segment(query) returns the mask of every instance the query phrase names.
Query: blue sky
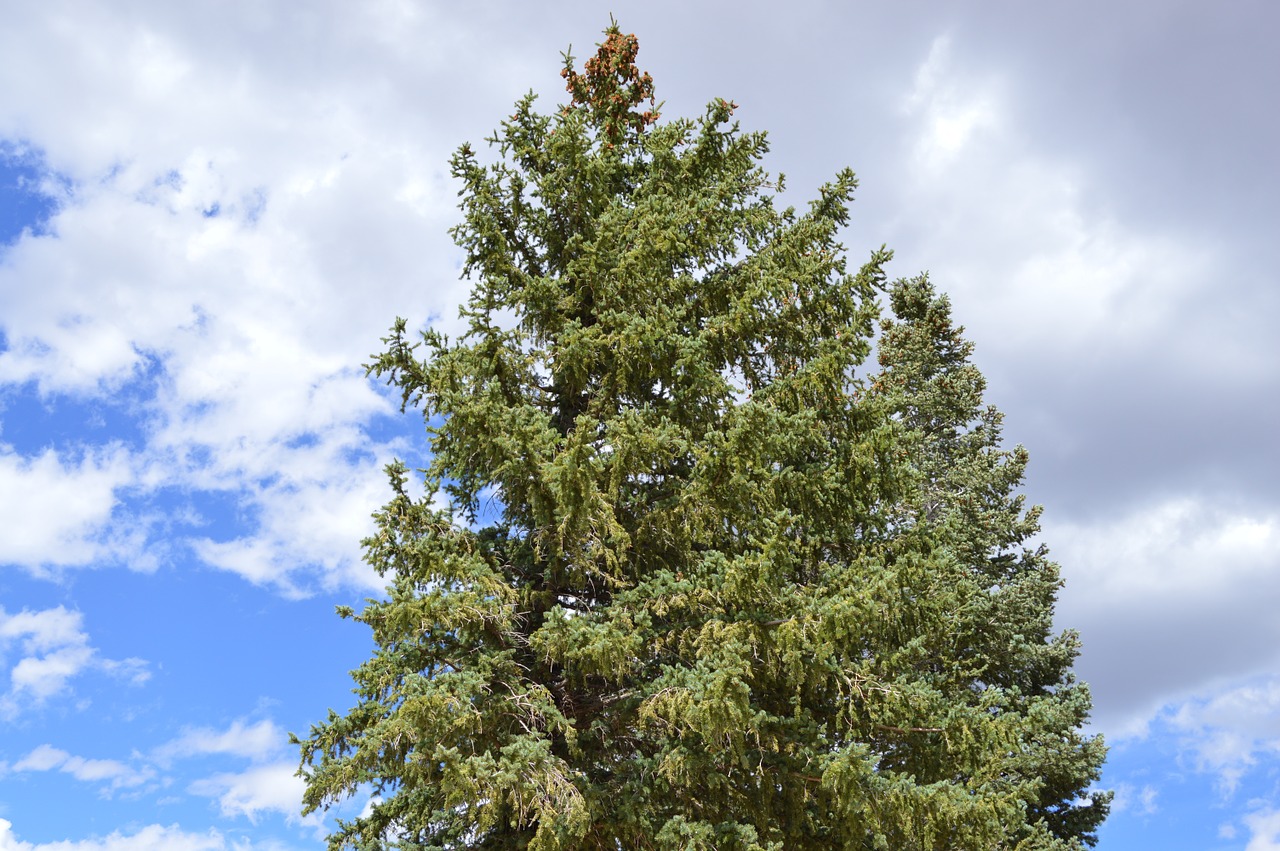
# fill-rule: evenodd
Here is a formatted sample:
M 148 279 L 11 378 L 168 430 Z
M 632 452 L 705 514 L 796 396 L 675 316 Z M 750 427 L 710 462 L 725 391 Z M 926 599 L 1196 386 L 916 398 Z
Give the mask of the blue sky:
M 360 799 L 331 814 L 300 817 L 296 754 L 286 736 L 350 704 L 347 673 L 372 650 L 365 632 L 332 613 L 381 590 L 358 546 L 386 492 L 383 463 L 422 461 L 421 424 L 360 369 L 396 316 L 453 331 L 465 289 L 446 230 L 457 218 L 447 156 L 462 141 L 480 142 L 529 88 L 559 101 L 559 51 L 589 52 L 611 10 L 599 4 L 330 3 L 83 3 L 48 0 L 10 4 L 0 40 L 0 558 L 0 851 L 315 849 L 335 816 L 360 812 Z M 786 172 L 792 204 L 847 164 L 862 180 L 846 242 L 854 258 L 887 242 L 899 276 L 928 269 L 968 329 L 1013 443 L 1025 443 L 1033 458 L 1027 496 L 1046 507 L 1043 535 L 1066 576 L 1057 622 L 1083 633 L 1080 673 L 1093 687 L 1096 729 L 1113 745 L 1102 783 L 1118 795 L 1099 848 L 1280 850 L 1280 457 L 1273 437 L 1280 419 L 1280 213 L 1280 116 L 1271 105 L 1280 77 L 1273 41 L 1280 15 L 1266 2 L 1082 4 L 1050 9 L 1003 2 L 920 11 L 800 0 L 785 5 L 614 3 L 671 115 L 697 114 L 714 96 L 736 99 L 744 127 L 771 132 L 770 169 Z

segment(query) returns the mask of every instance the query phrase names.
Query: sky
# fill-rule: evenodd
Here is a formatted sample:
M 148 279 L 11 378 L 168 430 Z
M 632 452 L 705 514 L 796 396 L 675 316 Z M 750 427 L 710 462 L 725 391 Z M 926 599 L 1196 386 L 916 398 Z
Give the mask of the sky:
M 895 250 L 894 277 L 928 271 L 965 326 L 1011 442 L 1029 448 L 1028 500 L 1045 506 L 1042 536 L 1065 575 L 1056 623 L 1083 636 L 1077 672 L 1093 687 L 1093 726 L 1112 746 L 1100 785 L 1117 793 L 1098 848 L 1275 851 L 1280 847 L 1280 294 L 1280 109 L 1280 8 L 1262 0 L 966 4 L 573 2 L 84 2 L 6 2 L 0 36 L 0 793 L 0 851 L 317 849 L 337 816 L 359 814 L 363 799 L 302 818 L 296 752 L 287 737 L 352 704 L 348 672 L 373 650 L 367 631 L 332 612 L 382 591 L 358 547 L 388 489 L 381 467 L 394 458 L 423 464 L 423 423 L 362 370 L 396 316 L 456 332 L 461 254 L 445 233 L 458 217 L 447 157 L 462 142 L 480 143 L 530 89 L 548 112 L 562 100 L 561 51 L 589 56 L 611 14 L 632 33 L 668 116 L 695 116 L 715 97 L 736 100 L 743 128 L 770 132 L 769 170 L 787 173 L 787 202 L 800 206 L 845 165 L 862 181 L 844 241 L 855 263 L 883 243 Z

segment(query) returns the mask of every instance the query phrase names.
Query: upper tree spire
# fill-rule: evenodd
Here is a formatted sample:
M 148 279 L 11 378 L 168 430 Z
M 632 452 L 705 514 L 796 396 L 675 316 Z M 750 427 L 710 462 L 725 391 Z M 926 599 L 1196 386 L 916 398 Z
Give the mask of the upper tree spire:
M 653 94 L 653 82 L 650 73 L 640 71 L 634 61 L 638 52 L 638 40 L 634 34 L 624 34 L 613 20 L 605 32 L 606 40 L 598 46 L 596 54 L 585 63 L 584 74 L 574 70 L 572 54 L 565 54 L 565 66 L 561 72 L 574 105 L 587 106 L 594 121 L 600 125 L 608 142 L 615 143 L 620 141 L 629 128 L 640 134 L 659 117 Z M 637 109 L 648 99 L 649 109 L 641 111 Z

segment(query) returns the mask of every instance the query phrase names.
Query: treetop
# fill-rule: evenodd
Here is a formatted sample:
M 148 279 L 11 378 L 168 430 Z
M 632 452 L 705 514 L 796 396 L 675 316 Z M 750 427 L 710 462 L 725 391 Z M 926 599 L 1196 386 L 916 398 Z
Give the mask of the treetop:
M 605 41 L 599 45 L 596 54 L 586 61 L 583 74 L 575 71 L 571 53 L 564 54 L 564 66 L 561 73 L 574 106 L 585 106 L 602 129 L 606 140 L 615 145 L 628 130 L 641 133 L 659 117 L 654 97 L 652 76 L 640 71 L 635 62 L 639 47 L 635 34 L 624 34 L 613 20 L 605 31 Z M 649 109 L 641 111 L 636 109 L 648 99 Z

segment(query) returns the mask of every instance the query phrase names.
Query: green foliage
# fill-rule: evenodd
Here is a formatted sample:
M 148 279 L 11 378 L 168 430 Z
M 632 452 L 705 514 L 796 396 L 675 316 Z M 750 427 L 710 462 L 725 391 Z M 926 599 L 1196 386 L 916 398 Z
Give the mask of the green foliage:
M 981 406 L 983 383 L 943 300 L 924 278 L 887 285 L 884 249 L 850 273 L 838 238 L 857 181 L 844 170 L 803 213 L 773 204 L 782 184 L 759 168 L 767 140 L 732 123 L 733 103 L 715 100 L 701 119 L 657 123 L 650 78 L 635 69 L 636 40 L 613 27 L 583 74 L 565 57 L 570 104 L 548 117 L 527 96 L 491 140 L 499 156 L 487 165 L 466 145 L 452 159 L 464 219 L 453 231 L 473 287 L 461 340 L 429 331 L 414 345 L 399 319 L 373 367 L 426 415 L 432 451 L 426 498 L 411 497 L 403 465 L 389 467 L 394 492 L 366 546 L 368 562 L 389 580 L 388 597 L 342 613 L 371 627 L 378 652 L 355 672 L 357 706 L 318 725 L 301 742 L 308 812 L 368 788 L 378 797 L 369 814 L 338 826 L 331 848 L 494 849 L 1065 849 L 1091 843 L 1108 798 L 1087 792 L 1105 755 L 1100 740 L 1081 735 L 1089 693 L 1070 677 L 1077 639 L 1050 629 L 1059 574 L 1042 549 L 1026 548 L 1037 518 L 1015 494 L 1027 454 L 1000 449 L 1000 414 Z M 501 519 L 480 528 L 482 502 L 500 504 Z M 888 291 L 893 315 L 880 322 L 879 294 Z M 867 366 L 878 328 L 879 371 Z

